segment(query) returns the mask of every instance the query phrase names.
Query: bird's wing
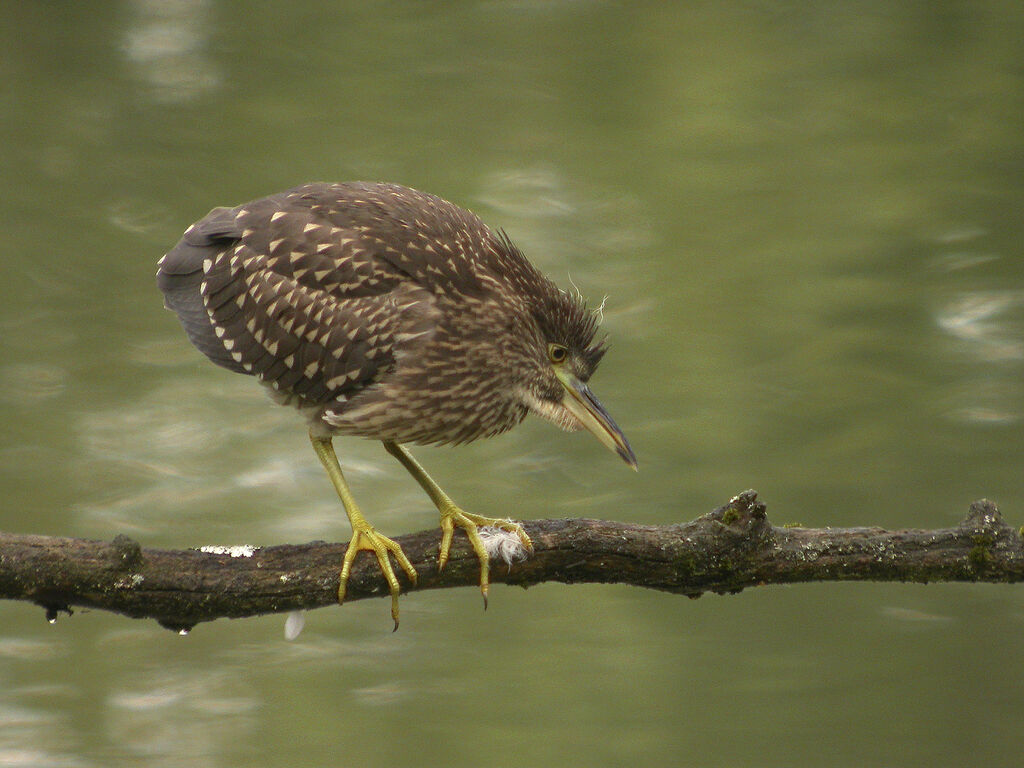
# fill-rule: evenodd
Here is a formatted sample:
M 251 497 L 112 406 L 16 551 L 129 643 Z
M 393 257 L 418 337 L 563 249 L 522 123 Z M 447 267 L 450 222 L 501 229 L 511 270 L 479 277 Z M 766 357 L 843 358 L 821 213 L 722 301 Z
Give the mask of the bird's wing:
M 161 265 L 160 278 L 169 306 L 177 311 L 193 343 L 216 363 L 254 375 L 275 390 L 315 403 L 346 399 L 373 383 L 393 364 L 396 346 L 427 331 L 431 297 L 376 253 L 375 245 L 360 230 L 338 227 L 320 213 L 285 193 L 231 209 L 217 209 L 190 229 Z M 206 327 L 197 310 L 196 295 L 206 316 Z M 189 296 L 185 283 L 195 292 Z

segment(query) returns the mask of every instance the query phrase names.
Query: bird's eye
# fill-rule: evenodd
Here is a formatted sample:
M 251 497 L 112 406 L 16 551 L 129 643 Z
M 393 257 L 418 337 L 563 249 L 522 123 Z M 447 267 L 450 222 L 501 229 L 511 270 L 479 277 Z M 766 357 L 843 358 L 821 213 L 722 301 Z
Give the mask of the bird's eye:
M 549 360 L 555 364 L 559 364 L 565 361 L 568 356 L 568 352 L 567 348 L 561 345 L 552 343 L 553 344 L 549 344 L 548 351 Z

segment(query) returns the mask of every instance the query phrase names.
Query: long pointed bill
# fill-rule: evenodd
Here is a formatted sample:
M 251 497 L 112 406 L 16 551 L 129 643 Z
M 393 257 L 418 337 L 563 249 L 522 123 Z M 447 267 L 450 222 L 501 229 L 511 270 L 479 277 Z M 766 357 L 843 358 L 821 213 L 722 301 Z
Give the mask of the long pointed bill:
M 605 446 L 614 451 L 633 469 L 637 470 L 637 459 L 622 431 L 594 395 L 586 384 L 580 381 L 574 376 L 565 372 L 555 373 L 567 392 L 562 403 L 581 423 L 584 427 L 597 437 Z

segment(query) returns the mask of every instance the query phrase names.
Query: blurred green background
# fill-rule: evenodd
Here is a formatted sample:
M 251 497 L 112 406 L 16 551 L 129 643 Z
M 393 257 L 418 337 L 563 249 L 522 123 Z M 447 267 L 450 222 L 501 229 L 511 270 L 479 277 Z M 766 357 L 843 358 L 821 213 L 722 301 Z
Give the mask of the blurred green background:
M 686 521 L 752 486 L 777 524 L 941 527 L 956 524 L 973 498 L 992 497 L 1013 525 L 1024 523 L 1024 14 L 1020 2 L 701 3 L 523 2 L 244 3 L 212 0 L 138 0 L 106 3 L 5 3 L 0 60 L 0 193 L 4 222 L 0 248 L 0 530 L 109 539 L 122 532 L 154 547 L 347 539 L 349 528 L 294 413 L 272 406 L 253 381 L 215 368 L 190 347 L 154 287 L 155 261 L 204 213 L 311 180 L 385 179 L 424 189 L 471 208 L 510 235 L 556 281 L 602 301 L 612 348 L 591 384 L 637 449 L 638 475 L 592 440 L 532 420 L 506 436 L 459 449 L 419 449 L 416 454 L 461 505 L 478 513 L 527 517 L 586 516 L 650 523 Z M 1020 725 L 1024 720 L 1024 590 L 1010 586 L 825 584 L 764 588 L 696 601 L 623 587 L 546 585 L 526 591 L 496 585 L 486 615 L 474 589 L 406 595 L 401 630 L 392 636 L 385 600 L 308 613 L 304 634 L 286 643 L 282 616 L 202 625 L 184 639 L 148 623 L 82 610 L 50 627 L 36 606 L 0 603 L 0 766 L 509 765 L 851 766 L 1020 765 Z M 378 443 L 336 441 L 359 500 L 383 532 L 394 535 L 435 525 L 431 504 Z

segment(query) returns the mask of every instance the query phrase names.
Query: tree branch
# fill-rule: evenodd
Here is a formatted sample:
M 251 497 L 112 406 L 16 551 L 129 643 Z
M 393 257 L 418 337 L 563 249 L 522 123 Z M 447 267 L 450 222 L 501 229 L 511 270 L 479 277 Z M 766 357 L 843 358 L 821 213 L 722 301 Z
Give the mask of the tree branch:
M 544 581 L 622 583 L 697 597 L 705 592 L 734 593 L 751 586 L 816 581 L 929 581 L 1018 582 L 1024 579 L 1024 545 L 1020 532 L 1006 525 L 994 503 L 977 500 L 957 528 L 888 531 L 878 528 L 815 529 L 771 526 L 754 491 L 746 491 L 710 513 L 687 523 L 652 527 L 586 519 L 528 521 L 524 524 L 536 547 L 530 558 L 507 566 L 492 562 L 491 580 L 527 587 Z M 221 617 L 234 618 L 334 605 L 345 544 L 316 542 L 219 552 L 146 549 L 127 537 L 118 535 L 112 542 L 0 533 L 0 598 L 29 601 L 44 607 L 51 618 L 75 605 L 107 610 L 138 618 L 153 618 L 169 629 L 180 630 Z M 397 538 L 420 575 L 417 586 L 411 588 L 398 568 L 399 577 L 409 591 L 476 585 L 480 576 L 477 560 L 463 537 L 457 537 L 445 572 L 437 573 L 437 530 Z M 388 589 L 373 558 L 361 555 L 353 567 L 346 600 L 388 596 Z

